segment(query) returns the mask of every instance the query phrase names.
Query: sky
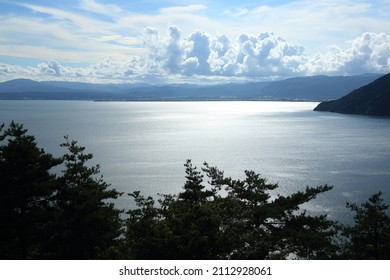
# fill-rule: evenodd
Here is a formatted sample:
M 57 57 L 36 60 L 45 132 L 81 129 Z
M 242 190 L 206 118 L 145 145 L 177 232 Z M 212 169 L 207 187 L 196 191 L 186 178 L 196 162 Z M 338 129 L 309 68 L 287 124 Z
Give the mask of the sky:
M 148 0 L 144 1 L 136 0 L 68 0 L 60 1 L 38 0 L 0 0 L 0 82 L 18 78 L 27 78 L 39 81 L 53 80 L 104 83 L 216 83 L 272 80 L 311 75 L 353 75 L 365 73 L 390 73 L 390 0 L 330 0 L 314 1 L 304 0 L 292 1 L 282 0 L 270 1 L 230 0 L 218 1 L 164 0 L 160 1 Z

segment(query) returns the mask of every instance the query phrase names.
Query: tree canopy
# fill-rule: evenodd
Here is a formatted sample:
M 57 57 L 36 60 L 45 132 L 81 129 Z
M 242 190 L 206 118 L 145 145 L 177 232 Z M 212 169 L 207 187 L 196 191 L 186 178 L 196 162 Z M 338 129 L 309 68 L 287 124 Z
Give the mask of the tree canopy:
M 347 207 L 351 209 L 354 213 L 354 225 L 344 227 L 344 234 L 350 241 L 347 245 L 345 258 L 362 259 L 390 259 L 390 216 L 385 212 L 389 209 L 389 205 L 385 204 L 381 198 L 382 192 L 378 192 L 370 197 L 366 202 L 359 205 L 352 203 L 347 203 Z
M 332 186 L 305 187 L 288 195 L 278 195 L 278 184 L 272 184 L 255 171 L 245 171 L 243 179 L 234 179 L 225 176 L 223 171 L 207 163 L 199 170 L 188 159 L 184 165 L 186 181 L 181 192 L 177 194 L 166 194 L 144 197 L 139 190 L 129 194 L 137 205 L 126 212 L 115 207 L 115 200 L 122 194 L 106 182 L 100 173 L 100 165 L 89 165 L 93 155 L 85 152 L 85 148 L 67 137 L 61 146 L 67 150 L 62 157 L 56 158 L 39 147 L 34 137 L 28 134 L 23 125 L 12 122 L 7 127 L 0 125 L 0 259 L 226 259 L 390 259 L 390 217 L 388 213 L 389 205 L 384 203 L 381 192 L 374 194 L 361 204 L 349 203 L 345 204 L 354 214 L 353 225 L 343 225 L 324 215 L 314 216 L 302 209 L 303 204 L 316 199 L 318 195 L 332 190 Z M 61 173 L 53 172 L 55 166 L 63 168 Z
M 12 122 L 9 127 L 0 133 L 0 141 L 8 143 L 0 146 L 0 180 L 1 184 L 0 191 L 0 239 L 1 243 L 0 247 L 1 255 L 17 259 L 22 259 L 39 257 L 42 249 L 41 245 L 46 236 L 48 230 L 50 217 L 53 206 L 53 197 L 56 185 L 55 176 L 49 173 L 51 168 L 61 163 L 61 160 L 53 157 L 42 149 L 38 148 L 34 137 L 26 134 L 27 130 L 22 125 Z
M 209 189 L 203 183 L 203 176 L 189 160 L 185 163 L 187 179 L 182 192 L 175 196 L 163 196 L 158 202 L 158 207 L 152 197 L 145 198 L 137 192 L 131 194 L 137 203 L 138 209 L 128 211 L 129 217 L 127 224 L 128 229 L 126 239 L 131 256 L 136 258 L 187 259 L 284 259 L 288 257 L 305 258 L 333 258 L 336 254 L 336 247 L 333 241 L 333 237 L 336 231 L 336 223 L 329 220 L 324 216 L 314 217 L 309 215 L 304 211 L 299 211 L 299 206 L 313 199 L 318 195 L 333 188 L 329 186 L 323 186 L 315 188 L 307 188 L 303 191 L 295 193 L 289 196 L 279 196 L 272 198 L 270 192 L 279 186 L 276 184 L 270 184 L 258 174 L 252 171 L 245 171 L 245 180 L 235 180 L 223 176 L 223 172 L 205 163 L 202 170 L 209 179 Z
M 70 141 L 66 136 L 65 143 L 61 145 L 69 150 L 62 158 L 55 158 L 38 147 L 34 137 L 27 134 L 27 130 L 22 125 L 12 122 L 9 127 L 3 131 L 5 125 L 1 126 L 0 142 L 7 142 L 0 146 L 0 176 L 1 180 L 0 191 L 0 259 L 85 259 L 104 258 L 107 251 L 115 244 L 121 233 L 120 211 L 115 208 L 113 202 L 108 202 L 108 199 L 115 199 L 121 194 L 114 189 L 109 189 L 109 185 L 99 175 L 99 166 L 88 167 L 87 162 L 92 158 L 92 154 L 83 154 L 85 147 L 79 147 L 75 141 Z M 50 172 L 53 167 L 61 164 L 64 169 L 61 176 Z

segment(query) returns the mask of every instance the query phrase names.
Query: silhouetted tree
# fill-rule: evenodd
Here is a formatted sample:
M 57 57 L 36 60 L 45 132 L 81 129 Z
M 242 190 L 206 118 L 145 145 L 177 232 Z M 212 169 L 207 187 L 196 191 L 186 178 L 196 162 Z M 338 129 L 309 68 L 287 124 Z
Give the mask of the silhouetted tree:
M 135 192 L 131 194 L 134 198 L 138 208 L 128 211 L 129 217 L 127 224 L 126 241 L 130 253 L 130 257 L 140 259 L 214 259 L 218 257 L 216 249 L 218 242 L 219 227 L 218 212 L 213 209 L 214 205 L 210 202 L 214 192 L 206 189 L 203 185 L 203 176 L 192 164 L 190 160 L 185 163 L 186 171 L 186 182 L 183 188 L 184 192 L 179 193 L 178 196 L 167 195 L 163 195 L 159 201 L 160 207 L 155 206 L 154 198 L 141 196 L 139 192 Z
M 34 137 L 29 135 L 22 125 L 12 122 L 8 128 L 0 127 L 0 259 L 103 259 L 122 258 L 145 259 L 284 259 L 288 258 L 309 259 L 390 259 L 390 218 L 387 212 L 390 205 L 384 204 L 381 192 L 375 194 L 362 204 L 347 203 L 347 207 L 355 213 L 353 226 L 342 226 L 328 219 L 326 215 L 312 216 L 301 209 L 302 205 L 314 199 L 320 194 L 331 190 L 332 186 L 307 187 L 303 190 L 287 195 L 277 195 L 278 184 L 272 184 L 253 171 L 245 171 L 245 179 L 236 180 L 225 176 L 222 171 L 205 163 L 200 172 L 189 159 L 185 164 L 186 181 L 181 192 L 176 195 L 161 195 L 157 201 L 152 197 L 143 197 L 139 191 L 131 193 L 137 207 L 128 211 L 125 225 L 120 217 L 122 212 L 114 207 L 114 201 L 121 194 L 106 183 L 100 173 L 99 165 L 87 166 L 93 155 L 66 137 L 62 145 L 68 152 L 61 158 L 55 158 L 38 147 Z M 52 174 L 51 169 L 62 162 L 64 169 L 61 175 Z M 345 242 L 340 246 L 340 232 Z
M 208 198 L 212 197 L 215 193 L 213 191 L 205 189 L 205 187 L 203 184 L 203 176 L 200 172 L 196 170 L 197 168 L 193 166 L 191 160 L 187 160 L 186 164 L 184 165 L 186 168 L 186 174 L 185 178 L 188 179 L 183 187 L 184 191 L 179 194 L 179 200 L 185 201 L 191 203 L 195 205 L 199 205 L 203 203 L 208 201 Z
M 5 143 L 0 146 L 0 258 L 4 259 L 18 259 L 41 258 L 43 245 L 47 238 L 50 230 L 52 216 L 53 204 L 52 200 L 56 185 L 55 176 L 49 172 L 51 168 L 61 163 L 61 159 L 56 159 L 42 149 L 38 148 L 34 136 L 27 135 L 27 129 L 23 129 L 23 125 L 11 122 L 8 129 L 2 131 L 4 125 L 1 126 L 0 133 L 0 141 Z
M 209 183 L 219 189 L 223 184 L 228 193 L 226 197 L 221 197 L 217 200 L 223 220 L 221 228 L 224 234 L 222 240 L 230 240 L 224 244 L 226 248 L 225 257 L 240 259 L 283 259 L 289 257 L 309 259 L 314 258 L 324 259 L 331 258 L 336 254 L 337 246 L 334 242 L 333 237 L 337 231 L 335 223 L 327 219 L 325 215 L 314 217 L 309 215 L 304 211 L 300 211 L 301 205 L 316 198 L 318 194 L 331 190 L 333 188 L 327 185 L 314 188 L 307 187 L 304 191 L 300 191 L 288 196 L 278 195 L 272 199 L 271 192 L 277 189 L 279 185 L 268 183 L 266 179 L 252 171 L 245 171 L 246 176 L 245 180 L 234 180 L 224 177 L 222 172 L 210 167 L 206 163 L 204 169 L 213 180 Z M 230 248 L 226 245 L 230 243 Z
M 155 202 L 152 197 L 144 198 L 138 191 L 132 194 L 139 208 L 127 212 L 130 216 L 127 223 L 127 230 L 126 241 L 130 252 L 130 256 L 134 258 L 189 259 L 280 259 L 289 257 L 326 259 L 336 255 L 337 247 L 333 239 L 336 230 L 335 223 L 328 220 L 325 216 L 313 217 L 299 210 L 300 205 L 313 199 L 319 194 L 333 188 L 328 186 L 312 188 L 286 196 L 278 196 L 272 200 L 270 192 L 277 188 L 278 184 L 268 184 L 264 178 L 252 171 L 246 171 L 246 180 L 233 180 L 224 176 L 222 171 L 205 163 L 202 170 L 210 180 L 208 189 L 203 184 L 203 175 L 193 166 L 190 160 L 185 163 L 187 180 L 183 188 L 185 190 L 176 196 L 166 195 L 159 201 L 160 206 L 155 206 Z M 226 192 L 220 192 L 224 187 Z
M 358 259 L 363 259 L 367 260 L 372 259 L 390 259 L 390 217 L 386 212 L 390 206 L 383 203 L 383 199 L 381 197 L 382 193 L 378 192 L 370 197 L 366 202 L 361 204 L 360 206 L 354 203 L 347 203 L 347 207 L 351 209 L 355 213 L 354 218 L 355 225 L 344 227 L 344 234 L 348 239 L 346 249 L 345 258 Z
M 162 259 L 166 258 L 168 251 L 165 249 L 169 247 L 167 243 L 170 234 L 167 228 L 165 228 L 165 222 L 162 218 L 161 209 L 155 207 L 155 200 L 151 197 L 145 197 L 141 195 L 139 191 L 137 191 L 129 195 L 133 197 L 138 208 L 128 211 L 129 218 L 127 220 L 126 240 L 125 244 L 126 248 L 126 258 L 139 259 Z
M 116 244 L 116 240 L 120 237 L 122 224 L 120 218 L 121 211 L 115 208 L 112 201 L 122 194 L 113 189 L 108 189 L 109 185 L 104 181 L 102 176 L 97 176 L 100 174 L 99 165 L 88 167 L 87 162 L 93 158 L 92 154 L 84 153 L 85 148 L 78 146 L 76 141 L 71 141 L 65 136 L 66 142 L 60 146 L 68 148 L 68 153 L 63 156 L 65 168 L 61 177 L 59 177 L 59 185 L 55 197 L 55 201 L 57 209 L 57 215 L 53 235 L 49 243 L 49 249 L 53 258 L 66 259 L 93 259 L 110 257 L 106 253 Z

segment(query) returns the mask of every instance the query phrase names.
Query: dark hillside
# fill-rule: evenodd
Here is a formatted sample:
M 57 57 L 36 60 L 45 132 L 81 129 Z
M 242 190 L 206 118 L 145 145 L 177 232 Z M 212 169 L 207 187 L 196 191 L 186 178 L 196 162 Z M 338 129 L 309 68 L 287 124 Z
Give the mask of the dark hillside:
M 387 74 L 367 85 L 353 91 L 347 95 L 337 100 L 320 103 L 314 110 L 317 111 L 325 111 L 349 114 L 369 115 L 378 116 L 390 116 L 390 74 Z

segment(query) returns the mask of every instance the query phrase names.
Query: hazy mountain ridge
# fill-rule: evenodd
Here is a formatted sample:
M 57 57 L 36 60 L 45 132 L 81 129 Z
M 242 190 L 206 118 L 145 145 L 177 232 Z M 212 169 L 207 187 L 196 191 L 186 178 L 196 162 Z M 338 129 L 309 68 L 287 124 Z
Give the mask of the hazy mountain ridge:
M 124 84 L 99 84 L 56 81 L 38 82 L 26 79 L 18 79 L 0 83 L 0 99 L 37 99 L 60 100 L 298 100 L 321 101 L 339 98 L 353 90 L 369 83 L 382 75 L 379 74 L 366 74 L 355 76 L 318 76 L 300 77 L 271 82 L 262 82 L 239 84 L 200 85 L 190 84 L 177 84 L 157 85 L 122 83 Z
M 317 111 L 325 111 L 349 114 L 369 115 L 378 116 L 390 116 L 390 73 L 379 78 L 367 85 L 359 88 L 351 92 L 347 95 L 339 99 L 320 103 L 314 110 Z

